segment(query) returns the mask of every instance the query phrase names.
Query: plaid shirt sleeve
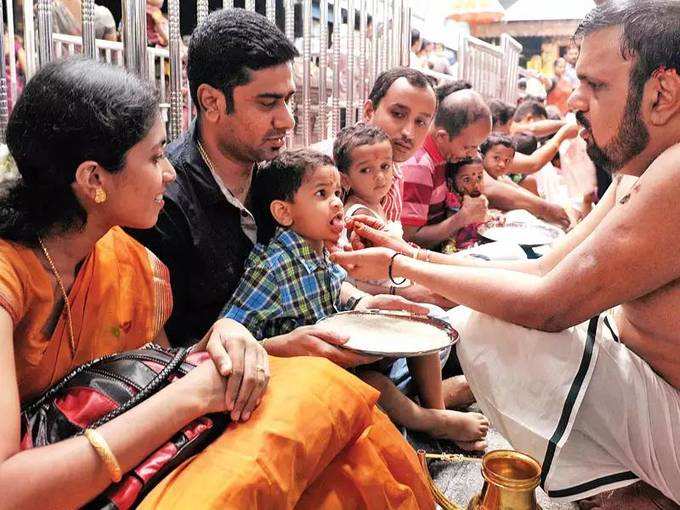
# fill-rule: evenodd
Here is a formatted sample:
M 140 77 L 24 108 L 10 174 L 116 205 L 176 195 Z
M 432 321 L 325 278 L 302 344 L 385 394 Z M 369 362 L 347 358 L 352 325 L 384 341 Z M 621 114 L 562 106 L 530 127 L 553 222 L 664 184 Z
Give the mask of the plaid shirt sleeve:
M 221 316 L 235 320 L 243 325 L 260 341 L 265 335 L 264 331 L 268 322 L 281 317 L 284 313 L 279 300 L 279 286 L 274 272 L 265 264 L 257 264 L 248 268 L 244 274 L 235 292 L 223 310 Z

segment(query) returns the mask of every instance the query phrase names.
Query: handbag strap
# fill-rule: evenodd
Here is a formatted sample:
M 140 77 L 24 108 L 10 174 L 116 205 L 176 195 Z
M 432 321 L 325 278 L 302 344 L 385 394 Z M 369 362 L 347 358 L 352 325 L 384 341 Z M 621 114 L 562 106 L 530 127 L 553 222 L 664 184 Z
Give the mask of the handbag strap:
M 104 424 L 131 409 L 157 392 L 160 387 L 183 362 L 186 357 L 188 352 L 186 348 L 179 348 L 170 361 L 160 373 L 144 388 L 129 400 L 119 407 L 111 411 L 89 426 L 89 428 L 96 428 Z
M 77 367 L 74 369 L 62 379 L 43 394 L 36 400 L 23 407 L 22 413 L 30 413 L 47 401 L 51 401 L 55 397 L 57 393 L 61 392 L 63 388 L 67 386 L 74 378 L 94 365 L 112 358 L 119 355 L 119 353 L 115 353 L 99 358 L 93 360 Z
M 31 413 L 46 402 L 52 401 L 56 395 L 69 385 L 71 381 L 83 372 L 88 370 L 93 366 L 109 360 L 113 358 L 121 356 L 121 353 L 114 353 L 93 360 L 77 367 L 68 374 L 43 394 L 37 399 L 22 407 L 22 413 Z M 166 378 L 182 363 L 188 354 L 187 348 L 179 348 L 169 362 L 165 369 L 156 376 L 143 391 L 154 385 L 154 389 Z M 149 343 L 143 347 L 166 355 L 169 354 L 167 350 L 153 343 Z M 132 399 L 136 402 L 133 406 L 138 404 L 141 400 L 135 400 L 138 395 Z M 144 395 L 142 400 L 148 398 L 151 394 Z M 161 379 L 161 373 L 165 375 Z M 110 417 L 107 421 L 114 418 Z M 159 358 L 158 362 L 162 362 Z

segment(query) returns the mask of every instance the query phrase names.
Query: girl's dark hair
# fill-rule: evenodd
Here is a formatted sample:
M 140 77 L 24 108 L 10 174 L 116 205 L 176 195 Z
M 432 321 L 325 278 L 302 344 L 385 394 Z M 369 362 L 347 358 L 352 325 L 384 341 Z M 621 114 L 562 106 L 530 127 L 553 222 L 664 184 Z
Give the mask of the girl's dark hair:
M 344 173 L 348 173 L 352 164 L 351 153 L 355 148 L 365 145 L 371 145 L 390 140 L 386 133 L 379 127 L 363 123 L 358 123 L 343 128 L 336 137 L 333 148 L 333 157 L 338 170 Z
M 319 152 L 305 148 L 285 150 L 273 160 L 259 164 L 251 189 L 251 200 L 253 212 L 257 227 L 257 237 L 258 243 L 267 244 L 273 237 L 278 224 L 271 213 L 270 206 L 273 201 L 280 200 L 291 202 L 305 179 L 311 175 L 316 168 L 323 166 L 334 166 L 332 159 L 328 156 Z
M 468 158 L 458 161 L 454 163 L 446 163 L 447 176 L 453 179 L 457 174 L 459 170 L 466 166 L 474 164 L 483 165 L 482 159 L 478 156 Z
M 496 133 L 491 133 L 487 138 L 479 147 L 479 151 L 482 155 L 486 155 L 489 150 L 498 145 L 502 145 L 511 149 L 516 150 L 515 144 L 512 139 L 508 136 Z
M 7 145 L 21 175 L 19 179 L 5 183 L 0 189 L 0 237 L 29 246 L 36 246 L 38 237 L 82 228 L 87 220 L 86 213 L 72 190 L 76 169 L 84 161 L 93 160 L 110 172 L 118 172 L 124 165 L 127 152 L 147 135 L 158 115 L 158 99 L 150 85 L 119 68 L 78 57 L 68 59 L 46 65 L 29 81 L 14 108 L 7 127 Z

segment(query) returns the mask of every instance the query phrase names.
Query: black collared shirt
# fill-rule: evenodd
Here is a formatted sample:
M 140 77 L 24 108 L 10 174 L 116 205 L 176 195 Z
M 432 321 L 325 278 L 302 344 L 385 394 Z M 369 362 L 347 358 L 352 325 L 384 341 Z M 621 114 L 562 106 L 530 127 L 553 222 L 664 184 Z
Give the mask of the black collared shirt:
M 174 303 L 173 312 L 165 327 L 170 343 L 175 346 L 190 345 L 201 339 L 217 318 L 219 313 L 234 291 L 244 271 L 244 265 L 253 245 L 243 231 L 240 216 L 249 214 L 228 201 L 197 149 L 198 129 L 194 121 L 189 130 L 167 148 L 167 155 L 177 174 L 176 180 L 167 187 L 165 195 L 165 205 L 154 228 L 147 230 L 134 230 L 129 232 L 159 257 L 169 267 Z

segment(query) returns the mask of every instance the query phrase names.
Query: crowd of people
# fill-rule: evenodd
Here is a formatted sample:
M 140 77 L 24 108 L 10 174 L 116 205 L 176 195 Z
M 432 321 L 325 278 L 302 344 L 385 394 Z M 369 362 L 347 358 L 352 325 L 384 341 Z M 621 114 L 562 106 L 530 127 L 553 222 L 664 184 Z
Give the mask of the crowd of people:
M 296 90 L 292 67 L 299 50 L 264 16 L 241 9 L 215 10 L 192 34 L 188 49 L 188 81 L 198 113 L 187 132 L 168 145 L 154 89 L 124 71 L 75 56 L 46 65 L 28 82 L 10 117 L 6 141 L 21 177 L 3 185 L 0 212 L 0 409 L 9 418 L 0 424 L 0 508 L 81 508 L 116 480 L 111 465 L 126 473 L 193 419 L 215 411 L 228 414 L 232 423 L 215 441 L 160 482 L 145 497 L 139 508 L 435 508 L 427 477 L 395 424 L 455 442 L 464 451 L 484 451 L 490 425 L 543 464 L 542 484 L 550 497 L 579 500 L 641 480 L 664 505 L 680 499 L 680 370 L 677 359 L 678 239 L 675 223 L 680 123 L 680 5 L 672 0 L 605 2 L 584 19 L 577 34 L 582 44 L 576 67 L 579 81 L 566 103 L 579 126 L 534 99 L 514 105 L 483 98 L 466 82 L 435 83 L 418 69 L 397 66 L 377 76 L 364 106 L 363 120 L 310 147 L 285 148 L 286 135 L 295 125 L 290 105 Z M 100 443 L 80 435 L 38 449 L 21 444 L 21 406 L 41 395 L 79 365 L 108 354 L 134 349 L 152 340 L 161 345 L 207 351 L 209 359 L 145 401 L 96 429 Z M 321 320 L 344 310 L 396 310 L 445 318 L 462 334 L 455 349 L 413 358 L 381 358 L 342 348 L 348 335 L 325 328 Z M 515 210 L 568 231 L 540 258 L 467 255 L 482 247 L 481 225 L 502 224 L 506 213 Z M 563 171 L 585 159 L 616 177 L 603 197 L 590 190 L 569 203 L 556 201 L 550 190 L 563 187 Z M 566 69 L 552 87 L 565 94 Z M 465 411 L 476 400 L 482 413 Z M 461 365 L 462 373 L 442 368 Z
M 447 49 L 443 43 L 434 42 L 423 38 L 418 29 L 412 29 L 411 34 L 410 66 L 419 69 L 428 69 L 443 74 L 457 76 L 457 65 L 454 53 Z

